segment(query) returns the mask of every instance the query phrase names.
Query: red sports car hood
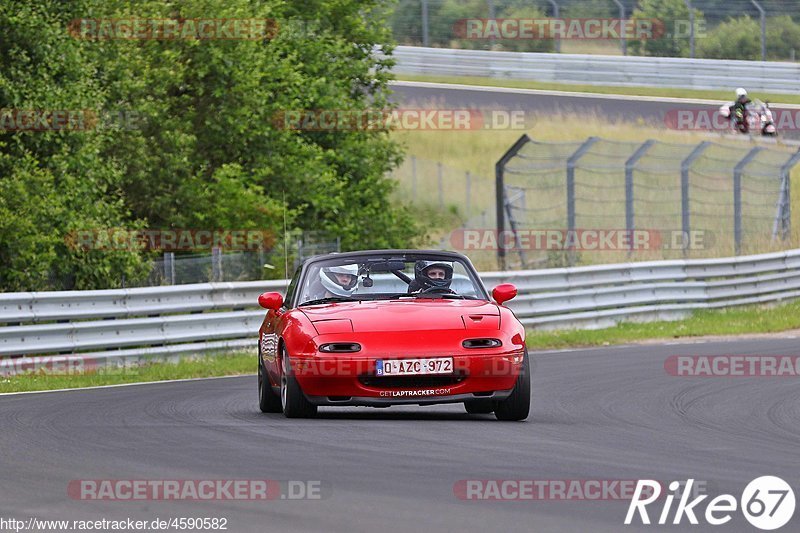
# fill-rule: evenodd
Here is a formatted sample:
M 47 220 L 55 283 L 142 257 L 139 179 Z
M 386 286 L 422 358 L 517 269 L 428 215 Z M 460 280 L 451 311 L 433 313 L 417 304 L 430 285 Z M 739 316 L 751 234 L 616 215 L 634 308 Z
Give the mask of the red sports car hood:
M 482 329 L 499 329 L 499 314 L 496 304 L 484 301 L 466 300 L 448 300 L 417 299 L 409 300 L 369 301 L 349 303 L 337 303 L 306 307 L 301 310 L 318 329 L 321 321 L 350 321 L 354 332 L 406 331 Z

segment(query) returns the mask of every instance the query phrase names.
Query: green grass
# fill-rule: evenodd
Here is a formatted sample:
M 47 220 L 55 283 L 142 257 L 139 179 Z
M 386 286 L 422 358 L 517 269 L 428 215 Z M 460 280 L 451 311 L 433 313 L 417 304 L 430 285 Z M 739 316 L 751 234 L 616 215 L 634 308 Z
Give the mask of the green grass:
M 159 363 L 155 362 L 144 366 L 104 372 L 94 372 L 72 375 L 60 375 L 40 373 L 8 377 L 0 377 L 0 393 L 78 388 L 106 385 L 210 377 L 254 374 L 256 370 L 256 358 L 254 354 L 235 353 L 225 355 L 184 358 L 177 363 L 163 362 Z
M 734 80 L 730 91 L 698 90 L 675 88 L 662 88 L 569 84 L 521 80 L 501 79 L 465 76 L 396 75 L 398 80 L 459 84 L 558 91 L 598 93 L 599 94 L 613 94 L 643 96 L 652 96 L 716 100 L 725 101 L 733 100 Z M 752 95 L 762 100 L 777 104 L 800 104 L 800 95 L 792 94 L 775 94 L 754 92 Z
M 645 340 L 687 338 L 712 335 L 732 335 L 779 332 L 800 328 L 800 300 L 776 306 L 747 306 L 725 310 L 701 311 L 694 312 L 691 317 L 677 321 L 662 321 L 642 323 L 622 323 L 614 327 L 596 330 L 529 331 L 527 337 L 527 345 L 532 349 L 545 349 L 599 346 L 628 343 Z

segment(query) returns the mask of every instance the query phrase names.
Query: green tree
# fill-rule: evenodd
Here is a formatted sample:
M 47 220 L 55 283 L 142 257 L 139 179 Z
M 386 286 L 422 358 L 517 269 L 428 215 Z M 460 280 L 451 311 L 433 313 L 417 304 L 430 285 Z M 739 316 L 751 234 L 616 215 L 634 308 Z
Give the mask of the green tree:
M 698 49 L 700 57 L 716 59 L 744 59 L 751 60 L 760 59 L 761 55 L 760 36 L 760 23 L 748 16 L 744 16 L 721 23 L 702 40 Z
M 276 126 L 275 117 L 287 111 L 344 109 L 356 112 L 389 107 L 388 94 L 391 60 L 377 57 L 372 50 L 380 44 L 391 54 L 389 30 L 385 26 L 385 4 L 379 0 L 310 0 L 288 3 L 278 0 L 255 3 L 248 0 L 144 0 L 133 6 L 125 0 L 77 0 L 68 4 L 53 0 L 10 0 L 0 6 L 0 107 L 14 109 L 82 109 L 105 110 L 137 118 L 137 128 L 125 123 L 83 132 L 6 132 L 0 135 L 0 238 L 0 290 L 107 287 L 140 277 L 147 271 L 147 255 L 131 251 L 97 253 L 71 249 L 65 242 L 73 230 L 110 227 L 263 229 L 280 235 L 286 218 L 289 229 L 323 230 L 340 238 L 345 249 L 412 245 L 419 232 L 407 209 L 389 201 L 394 183 L 384 176 L 401 161 L 401 150 L 386 131 L 296 131 Z M 262 40 L 79 40 L 66 31 L 71 19 L 82 18 L 272 18 L 280 24 L 276 37 Z
M 667 57 L 688 57 L 690 53 L 690 13 L 683 0 L 641 0 L 638 8 L 634 10 L 631 18 L 635 20 L 647 20 L 656 22 L 653 38 L 638 40 L 629 41 L 629 50 L 632 54 L 641 55 Z M 695 19 L 694 26 L 697 43 L 705 27 L 705 21 L 701 12 L 695 8 Z
M 0 290 L 20 290 L 103 287 L 117 285 L 122 278 L 139 279 L 147 270 L 146 261 L 135 252 L 95 253 L 69 246 L 69 232 L 128 224 L 134 227 L 139 223 L 127 210 L 118 188 L 123 170 L 113 162 L 99 155 L 113 139 L 111 131 L 16 131 L 21 111 L 78 110 L 102 108 L 107 100 L 106 91 L 93 76 L 94 66 L 83 52 L 81 44 L 70 37 L 61 21 L 72 15 L 69 6 L 56 2 L 36 2 L 16 1 L 0 4 L 0 102 L 4 130 L 0 132 Z

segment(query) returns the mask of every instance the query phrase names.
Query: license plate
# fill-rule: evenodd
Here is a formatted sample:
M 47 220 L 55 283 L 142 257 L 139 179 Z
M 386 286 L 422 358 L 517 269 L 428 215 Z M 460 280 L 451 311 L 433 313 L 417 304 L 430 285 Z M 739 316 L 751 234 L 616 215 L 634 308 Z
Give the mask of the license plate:
M 412 359 L 402 359 L 376 360 L 376 376 L 395 375 L 416 375 L 439 374 L 449 374 L 453 372 L 453 357 L 448 358 Z

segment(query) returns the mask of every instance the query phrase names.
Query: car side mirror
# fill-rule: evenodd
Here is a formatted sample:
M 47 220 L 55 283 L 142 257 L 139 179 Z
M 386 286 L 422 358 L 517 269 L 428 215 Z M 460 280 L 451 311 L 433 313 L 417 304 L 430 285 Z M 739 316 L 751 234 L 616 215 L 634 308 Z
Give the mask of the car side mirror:
M 517 294 L 517 289 L 514 284 L 506 283 L 505 284 L 501 284 L 495 287 L 492 292 L 492 295 L 495 301 L 500 305 L 514 298 Z
M 281 294 L 277 292 L 267 292 L 262 294 L 258 298 L 258 302 L 261 307 L 266 309 L 277 310 L 281 308 L 283 304 L 283 298 Z

